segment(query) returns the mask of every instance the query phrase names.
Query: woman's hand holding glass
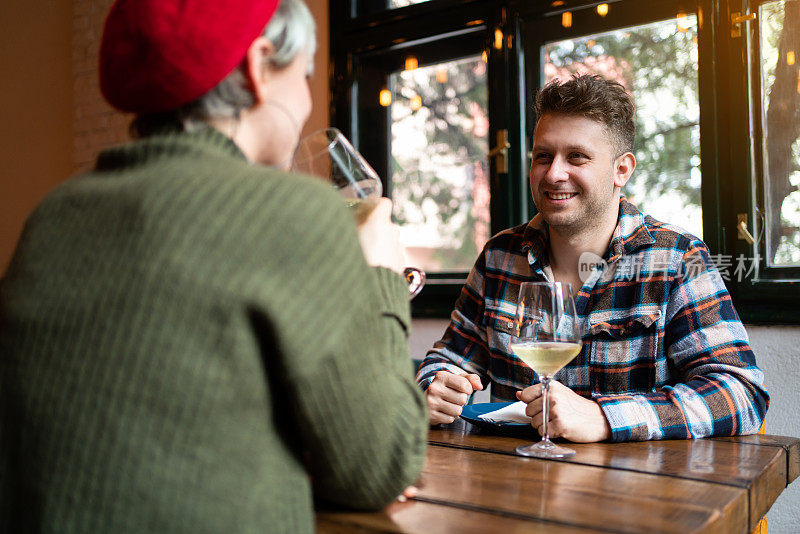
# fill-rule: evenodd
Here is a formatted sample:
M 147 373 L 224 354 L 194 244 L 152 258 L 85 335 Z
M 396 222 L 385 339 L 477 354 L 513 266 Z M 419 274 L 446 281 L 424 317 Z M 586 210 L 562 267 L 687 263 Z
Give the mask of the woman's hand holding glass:
M 358 233 L 359 241 L 367 263 L 372 266 L 389 268 L 400 274 L 404 274 L 406 259 L 404 248 L 400 242 L 399 229 L 391 220 L 392 208 L 392 202 L 387 198 L 380 198 L 372 202 L 373 206 L 362 215 L 356 214 L 359 219 Z
M 301 140 L 293 158 L 292 170 L 320 177 L 328 181 L 339 190 L 348 206 L 352 208 L 359 228 L 359 238 L 366 260 L 370 265 L 388 267 L 404 275 L 409 285 L 410 298 L 416 296 L 421 290 L 425 282 L 425 273 L 418 268 L 407 267 L 404 249 L 399 240 L 399 228 L 391 222 L 391 200 L 381 198 L 382 184 L 377 174 L 363 157 L 337 129 L 329 128 L 313 133 Z

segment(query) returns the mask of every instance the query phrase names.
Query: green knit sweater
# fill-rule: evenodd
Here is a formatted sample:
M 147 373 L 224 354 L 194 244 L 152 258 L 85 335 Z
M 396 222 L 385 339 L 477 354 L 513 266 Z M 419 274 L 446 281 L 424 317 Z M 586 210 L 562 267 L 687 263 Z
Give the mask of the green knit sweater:
M 406 343 L 410 317 L 405 281 L 393 271 L 367 267 L 358 244 L 355 224 L 337 194 L 319 181 L 250 165 L 232 141 L 211 129 L 199 133 L 156 136 L 102 153 L 95 170 L 65 183 L 43 201 L 28 221 L 0 291 L 0 530 L 56 532 L 312 532 L 314 499 L 354 508 L 377 508 L 389 502 L 419 475 L 424 457 L 427 422 L 424 400 L 414 383 Z

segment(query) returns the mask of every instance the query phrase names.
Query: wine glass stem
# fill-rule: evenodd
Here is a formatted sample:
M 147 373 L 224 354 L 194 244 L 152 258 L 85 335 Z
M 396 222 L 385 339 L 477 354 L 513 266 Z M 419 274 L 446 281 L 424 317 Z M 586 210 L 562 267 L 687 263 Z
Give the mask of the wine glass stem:
M 541 379 L 543 388 L 542 391 L 543 406 L 542 410 L 543 418 L 543 431 L 542 442 L 545 446 L 550 443 L 548 432 L 549 408 L 549 398 L 548 400 L 550 377 L 543 375 Z

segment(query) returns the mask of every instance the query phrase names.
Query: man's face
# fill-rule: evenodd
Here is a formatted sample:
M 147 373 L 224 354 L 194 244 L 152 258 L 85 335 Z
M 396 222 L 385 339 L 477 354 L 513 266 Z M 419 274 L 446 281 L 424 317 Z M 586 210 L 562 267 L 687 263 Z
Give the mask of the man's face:
M 534 133 L 530 179 L 531 192 L 535 205 L 551 228 L 566 237 L 590 230 L 600 222 L 616 215 L 619 205 L 619 189 L 627 180 L 633 169 L 621 168 L 620 164 L 626 155 L 616 158 L 615 148 L 603 123 L 575 115 L 545 114 L 539 120 Z M 627 153 L 634 165 L 633 155 Z

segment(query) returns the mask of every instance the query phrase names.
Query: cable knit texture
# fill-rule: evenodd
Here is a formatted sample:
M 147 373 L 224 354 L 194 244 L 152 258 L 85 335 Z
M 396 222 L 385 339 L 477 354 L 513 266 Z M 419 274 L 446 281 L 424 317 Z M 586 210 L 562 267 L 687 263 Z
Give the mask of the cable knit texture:
M 317 180 L 250 165 L 232 142 L 212 129 L 193 134 L 169 133 L 105 151 L 92 172 L 66 182 L 46 198 L 30 217 L 0 290 L 0 532 L 313 532 L 313 499 L 360 509 L 375 509 L 389 502 L 419 475 L 424 457 L 427 422 L 423 399 L 412 378 L 406 339 L 410 321 L 407 290 L 400 274 L 367 266 L 359 248 L 354 221 L 336 193 Z

